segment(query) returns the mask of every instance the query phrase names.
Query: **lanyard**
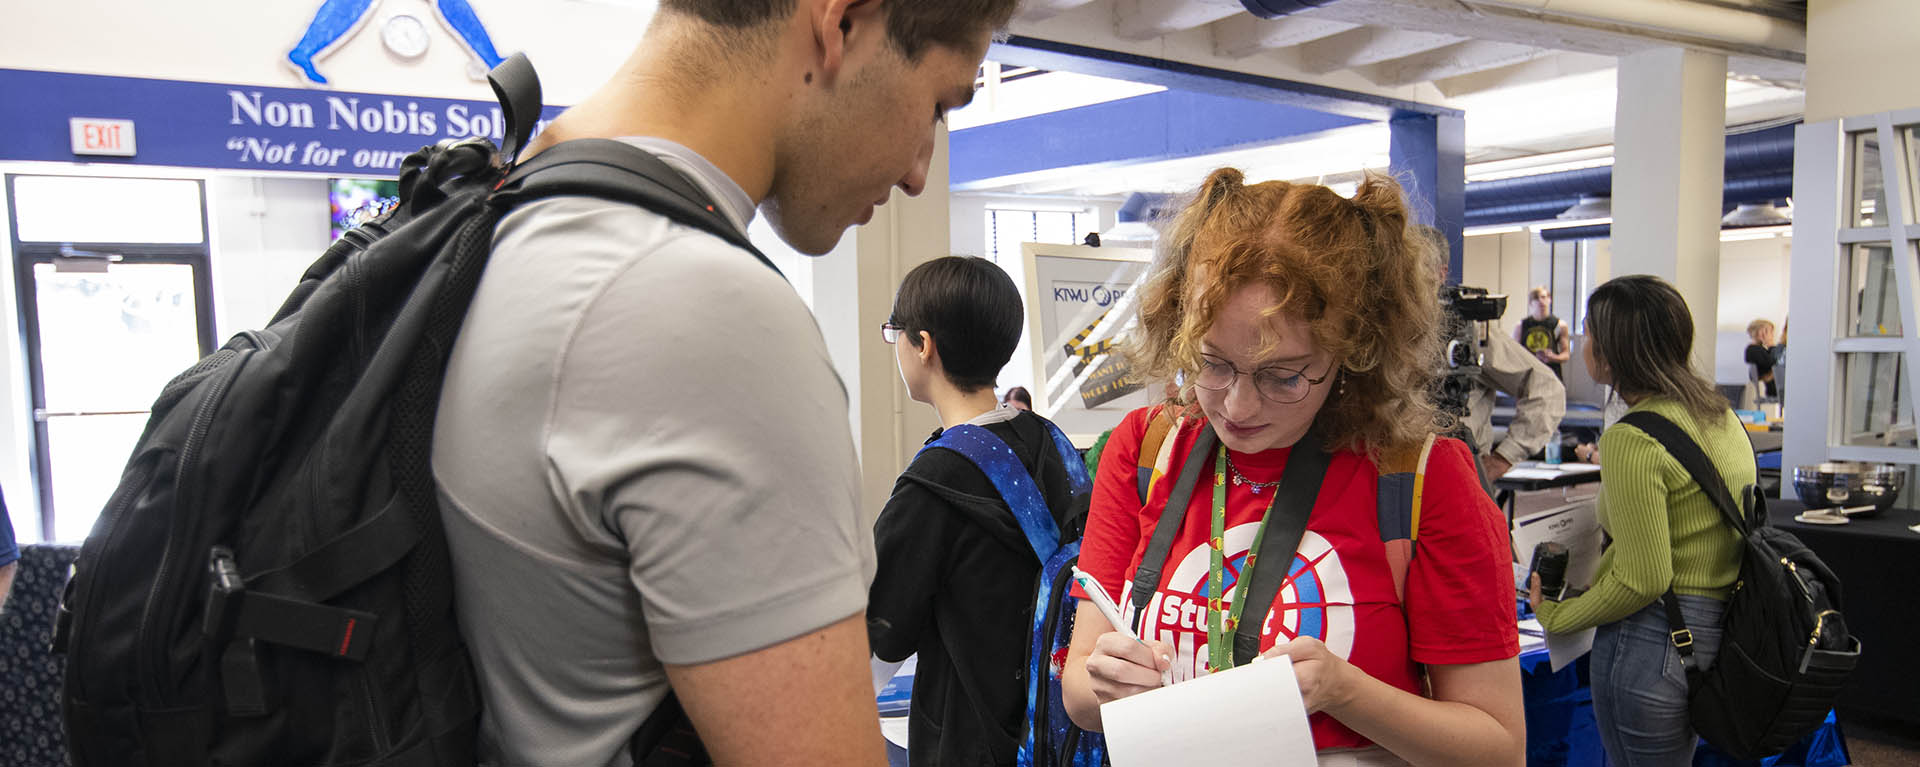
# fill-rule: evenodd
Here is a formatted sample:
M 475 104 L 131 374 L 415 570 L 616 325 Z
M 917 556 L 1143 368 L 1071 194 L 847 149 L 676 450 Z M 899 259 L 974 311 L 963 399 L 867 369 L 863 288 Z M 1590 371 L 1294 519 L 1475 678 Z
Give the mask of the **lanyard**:
M 1208 669 L 1212 673 L 1233 667 L 1233 636 L 1242 614 L 1256 561 L 1274 507 L 1282 493 L 1274 492 L 1263 515 L 1236 581 L 1234 597 L 1223 624 L 1222 594 L 1225 569 L 1223 548 L 1224 544 L 1226 505 L 1227 446 L 1223 443 L 1218 448 L 1215 465 L 1210 546 L 1210 566 L 1208 596 Z

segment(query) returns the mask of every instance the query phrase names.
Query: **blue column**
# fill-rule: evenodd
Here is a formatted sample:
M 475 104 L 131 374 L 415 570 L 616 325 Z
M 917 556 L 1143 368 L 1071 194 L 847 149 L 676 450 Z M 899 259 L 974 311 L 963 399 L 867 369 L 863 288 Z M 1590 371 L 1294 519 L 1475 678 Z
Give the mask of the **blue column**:
M 1445 282 L 1458 284 L 1462 270 L 1465 172 L 1464 143 L 1464 118 L 1456 115 L 1404 114 L 1390 118 L 1390 170 L 1405 186 L 1416 222 L 1439 229 L 1448 247 L 1448 269 Z

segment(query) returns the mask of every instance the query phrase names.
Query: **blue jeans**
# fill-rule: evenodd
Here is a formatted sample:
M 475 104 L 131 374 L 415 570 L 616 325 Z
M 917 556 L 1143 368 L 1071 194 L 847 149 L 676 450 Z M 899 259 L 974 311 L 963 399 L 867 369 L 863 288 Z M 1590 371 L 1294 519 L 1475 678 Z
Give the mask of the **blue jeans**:
M 1594 710 L 1604 749 L 1612 767 L 1686 767 L 1691 764 L 1697 738 L 1689 722 L 1687 682 L 1677 649 L 1673 645 L 1663 602 L 1657 601 L 1625 619 L 1598 627 L 1592 649 L 1591 678 Z M 1708 597 L 1679 595 L 1680 607 L 1693 639 L 1693 657 L 1697 668 L 1705 669 L 1713 662 L 1720 644 L 1723 603 Z

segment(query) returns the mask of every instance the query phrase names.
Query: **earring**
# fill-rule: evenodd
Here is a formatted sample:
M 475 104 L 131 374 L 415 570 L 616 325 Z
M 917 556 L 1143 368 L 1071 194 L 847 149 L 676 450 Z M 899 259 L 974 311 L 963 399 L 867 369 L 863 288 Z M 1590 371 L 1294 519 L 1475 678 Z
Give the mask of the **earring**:
M 1346 393 L 1345 383 L 1346 377 L 1343 370 L 1338 377 L 1336 391 L 1337 395 L 1344 397 Z

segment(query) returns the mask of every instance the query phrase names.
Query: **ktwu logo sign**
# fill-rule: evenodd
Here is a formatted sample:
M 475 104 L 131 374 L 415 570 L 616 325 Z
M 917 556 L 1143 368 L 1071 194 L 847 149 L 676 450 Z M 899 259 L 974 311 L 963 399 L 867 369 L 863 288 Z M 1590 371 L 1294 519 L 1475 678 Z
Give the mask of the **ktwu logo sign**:
M 73 162 L 69 117 L 130 120 L 138 125 L 138 155 L 130 158 L 85 158 L 89 161 L 128 162 L 145 165 L 314 172 L 346 176 L 392 177 L 407 154 L 440 140 L 484 137 L 499 141 L 504 131 L 504 117 L 492 102 L 98 76 L 0 69 L 0 102 L 9 105 L 9 119 L 0 120 L 0 160 Z M 560 113 L 559 107 L 544 108 L 540 127 Z
M 1125 296 L 1131 286 L 1123 284 L 1083 283 L 1055 281 L 1052 286 L 1054 302 L 1066 304 L 1091 304 L 1101 308 L 1109 307 Z
M 288 63 L 313 84 L 326 84 L 330 81 L 316 69 L 315 61 L 354 37 L 370 17 L 379 0 L 325 0 L 298 43 L 287 55 Z M 469 75 L 478 81 L 502 61 L 485 27 L 466 0 L 427 0 L 443 26 L 461 41 L 472 58 Z M 383 44 L 392 52 L 404 58 L 415 58 L 424 53 L 430 41 L 426 27 L 414 16 L 402 12 L 383 21 L 380 32 Z

